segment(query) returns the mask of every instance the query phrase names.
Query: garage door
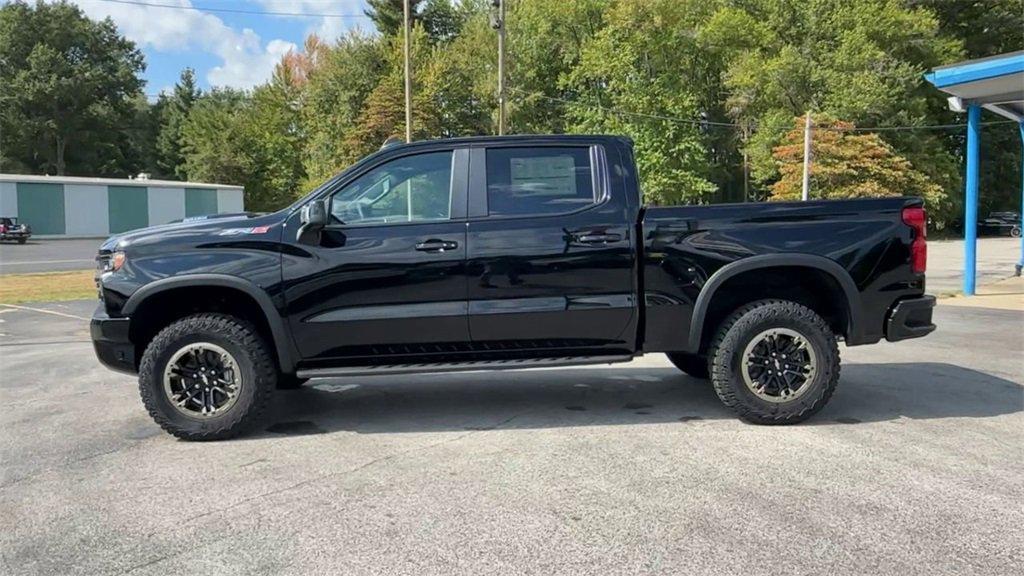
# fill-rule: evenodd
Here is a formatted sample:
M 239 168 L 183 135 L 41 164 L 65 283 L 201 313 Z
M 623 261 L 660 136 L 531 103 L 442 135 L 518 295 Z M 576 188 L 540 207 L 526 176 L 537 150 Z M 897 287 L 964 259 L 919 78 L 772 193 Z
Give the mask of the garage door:
M 31 226 L 33 234 L 40 235 L 65 235 L 64 189 L 62 184 L 40 183 L 28 183 L 18 182 L 17 186 L 18 220 Z

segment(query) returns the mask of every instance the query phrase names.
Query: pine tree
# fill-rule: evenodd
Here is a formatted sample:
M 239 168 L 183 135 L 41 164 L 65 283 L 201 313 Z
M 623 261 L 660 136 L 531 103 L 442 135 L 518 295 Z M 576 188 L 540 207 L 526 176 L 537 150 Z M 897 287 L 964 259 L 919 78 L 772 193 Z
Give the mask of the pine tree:
M 195 103 L 201 97 L 201 92 L 196 83 L 194 70 L 186 68 L 182 72 L 170 96 L 161 95 L 161 107 L 160 128 L 156 143 L 158 176 L 186 179 L 187 173 L 183 164 L 182 145 L 181 141 L 182 129 Z
M 404 0 L 368 0 L 368 9 L 363 11 L 374 23 L 378 31 L 385 36 L 391 36 L 399 33 L 403 27 L 404 19 Z M 419 7 L 423 0 L 410 0 L 410 18 L 415 22 L 420 16 Z

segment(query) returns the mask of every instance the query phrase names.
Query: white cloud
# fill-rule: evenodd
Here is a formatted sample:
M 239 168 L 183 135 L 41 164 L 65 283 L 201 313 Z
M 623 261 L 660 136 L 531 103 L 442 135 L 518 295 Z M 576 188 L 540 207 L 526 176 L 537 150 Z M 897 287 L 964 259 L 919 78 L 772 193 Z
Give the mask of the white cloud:
M 86 14 L 94 18 L 110 17 L 125 36 L 142 47 L 148 46 L 157 51 L 170 52 L 200 50 L 212 53 L 221 59 L 224 63 L 209 70 L 205 78 L 211 85 L 244 88 L 251 87 L 266 80 L 281 56 L 296 48 L 294 43 L 274 38 L 264 46 L 258 34 L 247 28 L 239 31 L 228 26 L 218 17 L 212 14 L 194 10 L 181 10 L 149 6 L 86 1 L 77 2 Z M 161 0 L 163 4 L 191 5 L 190 0 Z

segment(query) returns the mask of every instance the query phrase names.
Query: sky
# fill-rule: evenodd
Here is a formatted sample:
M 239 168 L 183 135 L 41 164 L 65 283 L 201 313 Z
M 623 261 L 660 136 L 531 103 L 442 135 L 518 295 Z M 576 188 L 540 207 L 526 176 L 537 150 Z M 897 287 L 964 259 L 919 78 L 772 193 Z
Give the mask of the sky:
M 183 67 L 192 67 L 203 89 L 218 86 L 249 88 L 267 80 L 280 58 L 290 50 L 298 50 L 311 32 L 331 41 L 353 27 L 369 32 L 374 29 L 371 21 L 363 16 L 365 0 L 69 0 L 79 6 L 88 17 L 95 19 L 110 17 L 124 36 L 133 41 L 146 55 L 146 69 L 143 76 L 147 82 L 146 93 L 152 97 L 174 86 Z M 232 13 L 218 10 L 233 10 L 263 12 L 284 12 L 315 15 L 298 17 L 277 15 Z M 346 18 L 323 15 L 355 15 Z

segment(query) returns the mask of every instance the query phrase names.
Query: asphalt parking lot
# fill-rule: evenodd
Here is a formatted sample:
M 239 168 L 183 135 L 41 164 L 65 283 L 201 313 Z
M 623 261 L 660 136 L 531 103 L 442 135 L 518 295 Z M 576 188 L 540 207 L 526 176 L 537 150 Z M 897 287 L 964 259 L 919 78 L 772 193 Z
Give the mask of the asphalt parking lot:
M 265 427 L 254 435 L 223 443 L 185 443 L 166 435 L 144 414 L 132 378 L 106 371 L 93 359 L 86 323 L 94 301 L 0 308 L 0 402 L 0 546 L 3 574 L 621 574 L 1021 574 L 1024 559 L 1024 312 L 940 305 L 936 314 L 940 330 L 924 340 L 845 349 L 842 381 L 830 405 L 810 423 L 792 427 L 760 427 L 739 423 L 722 407 L 707 384 L 682 375 L 658 355 L 614 367 L 331 380 L 281 395 Z
M 80 270 L 93 268 L 95 264 L 94 258 L 103 240 L 98 238 L 86 239 L 49 239 L 31 238 L 26 244 L 22 245 L 8 242 L 0 243 L 0 274 L 12 274 Z

